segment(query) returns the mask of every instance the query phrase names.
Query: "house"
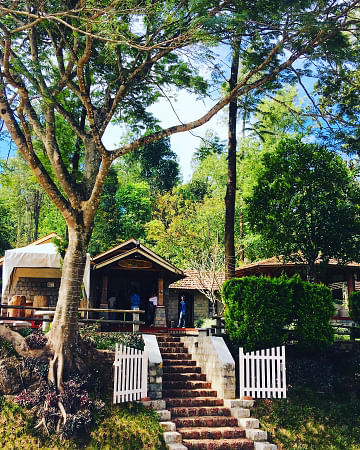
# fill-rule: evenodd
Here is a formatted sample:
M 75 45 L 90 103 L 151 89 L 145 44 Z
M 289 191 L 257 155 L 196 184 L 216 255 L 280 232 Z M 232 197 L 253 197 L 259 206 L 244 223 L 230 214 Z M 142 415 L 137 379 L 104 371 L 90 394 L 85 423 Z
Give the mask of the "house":
M 208 298 L 215 293 L 219 293 L 222 285 L 225 279 L 223 272 L 210 274 L 209 272 L 205 273 L 200 273 L 194 270 L 184 270 L 185 277 L 173 283 L 169 287 L 169 293 L 166 305 L 167 309 L 168 323 L 177 325 L 179 314 L 180 297 L 184 296 L 187 306 L 187 325 L 192 327 L 197 320 L 211 317 L 221 311 L 221 306 L 218 301 L 213 301 Z
M 137 291 L 141 299 L 140 309 L 146 309 L 146 305 L 149 298 L 156 294 L 158 298 L 158 303 L 155 316 L 155 326 L 167 327 L 165 304 L 169 285 L 185 276 L 182 271 L 134 239 L 131 239 L 88 260 L 84 278 L 84 294 L 88 299 L 87 306 L 94 308 L 109 308 L 109 297 L 116 297 L 114 309 L 130 309 L 130 296 L 133 291 Z M 56 234 L 52 233 L 22 248 L 7 250 L 4 257 L 0 259 L 0 269 L 2 273 L 2 303 L 6 304 L 13 295 L 24 295 L 27 301 L 33 300 L 36 295 L 48 296 L 49 306 L 55 306 L 57 302 L 61 276 L 61 267 L 60 258 L 55 245 L 52 241 Z
M 330 259 L 326 264 L 318 260 L 315 262 L 316 274 L 316 281 L 327 285 L 332 291 L 333 297 L 335 302 L 343 305 L 344 309 L 348 309 L 347 300 L 350 293 L 356 290 L 360 290 L 360 264 L 353 262 L 342 264 L 334 259 Z M 254 263 L 243 265 L 236 269 L 235 274 L 236 277 L 253 276 L 260 276 L 277 277 L 283 274 L 291 276 L 298 272 L 302 279 L 306 280 L 306 264 L 297 262 L 285 262 L 280 258 L 274 257 Z

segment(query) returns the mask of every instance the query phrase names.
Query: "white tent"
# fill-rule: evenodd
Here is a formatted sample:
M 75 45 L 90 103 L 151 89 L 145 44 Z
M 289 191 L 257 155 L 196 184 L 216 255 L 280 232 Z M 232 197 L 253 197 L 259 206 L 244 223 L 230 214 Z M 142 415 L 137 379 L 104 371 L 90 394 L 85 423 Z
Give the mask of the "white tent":
M 7 289 L 10 291 L 15 273 L 18 268 L 36 269 L 36 275 L 39 279 L 42 277 L 41 273 L 43 269 L 58 269 L 52 272 L 59 274 L 53 278 L 61 276 L 60 256 L 54 243 L 49 242 L 39 245 L 29 245 L 25 247 L 13 249 L 5 251 L 3 266 L 2 285 L 2 298 L 5 299 L 4 295 Z M 90 256 L 88 253 L 86 263 L 83 281 L 87 298 L 88 298 L 90 289 Z

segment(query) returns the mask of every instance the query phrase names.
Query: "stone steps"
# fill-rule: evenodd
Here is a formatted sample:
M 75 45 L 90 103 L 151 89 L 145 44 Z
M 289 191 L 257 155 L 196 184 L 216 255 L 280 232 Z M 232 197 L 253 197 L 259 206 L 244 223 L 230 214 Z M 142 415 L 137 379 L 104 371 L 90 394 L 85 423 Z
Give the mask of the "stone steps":
M 201 373 L 201 368 L 197 366 L 190 366 L 172 365 L 174 366 L 169 365 L 165 365 L 164 367 L 163 365 L 163 375 L 174 374 L 178 373 L 182 374 L 193 373 Z
M 174 381 L 182 382 L 195 381 L 206 381 L 206 375 L 201 373 L 182 373 L 179 372 L 175 373 L 163 373 L 163 382 Z
M 183 439 L 236 439 L 245 437 L 245 432 L 242 428 L 238 427 L 220 427 L 212 428 L 214 427 L 191 428 L 184 427 L 180 429 Z
M 163 397 L 167 405 L 167 409 L 171 415 L 171 422 L 167 422 L 164 428 L 168 434 L 165 440 L 169 450 L 191 449 L 198 450 L 234 450 L 238 449 L 257 450 L 274 450 L 272 444 L 257 441 L 266 441 L 266 432 L 258 429 L 259 425 L 257 420 L 250 418 L 249 405 L 239 400 L 224 400 L 217 397 L 217 391 L 211 388 L 211 382 L 206 381 L 206 374 L 201 374 L 201 368 L 196 365 L 184 344 L 180 341 L 180 337 L 166 336 L 158 336 L 159 347 L 163 360 Z M 271 447 L 261 446 L 257 444 L 266 444 Z
M 215 416 L 202 416 L 186 417 L 182 417 L 172 418 L 172 420 L 176 425 L 178 431 L 181 432 L 181 428 L 183 427 L 187 428 L 192 427 L 198 428 L 199 427 L 238 427 L 238 422 L 236 418 L 229 416 L 221 416 L 217 415 Z
M 170 407 L 167 405 L 168 408 L 171 413 L 172 418 L 182 417 L 205 416 L 231 416 L 231 412 L 228 408 L 221 406 L 210 406 L 192 407 L 194 406 L 188 407 Z
M 191 398 L 166 398 L 164 399 L 166 403 L 167 407 L 171 408 L 172 407 L 185 407 L 183 406 L 192 407 L 215 406 L 224 406 L 224 402 L 223 399 L 211 397 L 193 397 Z
M 222 439 L 218 440 L 206 439 L 198 439 L 196 440 L 183 440 L 183 445 L 189 450 L 203 450 L 207 449 L 216 450 L 239 450 L 237 449 L 246 450 L 254 450 L 254 445 L 252 441 L 245 439 Z

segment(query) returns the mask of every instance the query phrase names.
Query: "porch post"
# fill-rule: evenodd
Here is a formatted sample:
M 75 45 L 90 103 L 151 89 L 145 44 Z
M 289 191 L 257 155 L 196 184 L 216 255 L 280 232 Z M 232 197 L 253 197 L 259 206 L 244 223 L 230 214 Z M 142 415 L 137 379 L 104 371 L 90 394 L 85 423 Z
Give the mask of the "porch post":
M 103 309 L 108 308 L 108 275 L 103 275 L 102 278 L 102 285 L 101 300 L 100 309 Z M 108 320 L 108 313 L 101 313 L 100 314 L 100 318 L 102 314 L 104 315 L 105 320 Z
M 154 322 L 154 326 L 157 327 L 166 327 L 166 309 L 164 305 L 164 283 L 163 274 L 161 273 L 159 274 L 158 283 L 158 305 L 156 306 Z

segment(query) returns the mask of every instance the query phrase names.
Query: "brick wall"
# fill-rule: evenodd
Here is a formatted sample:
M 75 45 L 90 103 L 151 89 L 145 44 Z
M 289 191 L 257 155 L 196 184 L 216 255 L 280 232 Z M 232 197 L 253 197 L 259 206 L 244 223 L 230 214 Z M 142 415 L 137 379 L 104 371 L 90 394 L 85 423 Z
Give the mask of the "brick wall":
M 33 300 L 35 295 L 44 295 L 48 296 L 49 302 L 49 306 L 56 306 L 60 284 L 60 279 L 58 278 L 53 279 L 35 278 L 26 278 L 20 277 L 15 285 L 12 289 L 10 296 L 15 295 L 24 295 L 26 298 L 26 300 Z M 49 284 L 54 285 L 50 288 Z

